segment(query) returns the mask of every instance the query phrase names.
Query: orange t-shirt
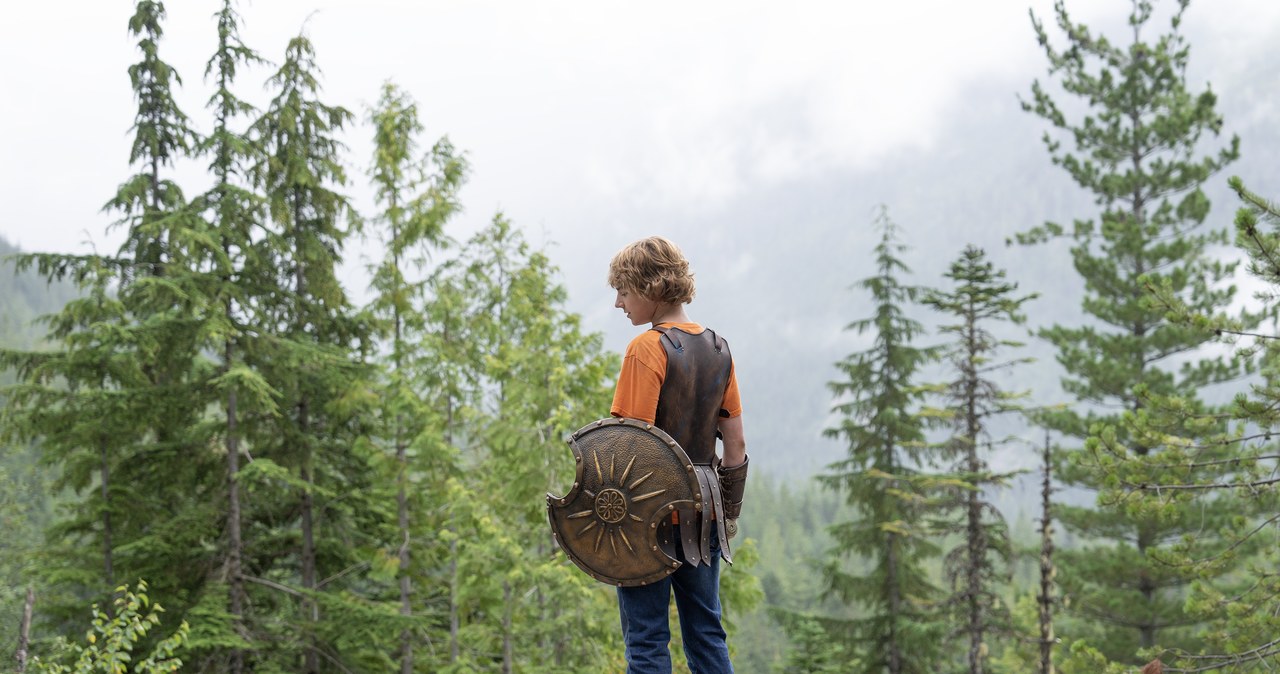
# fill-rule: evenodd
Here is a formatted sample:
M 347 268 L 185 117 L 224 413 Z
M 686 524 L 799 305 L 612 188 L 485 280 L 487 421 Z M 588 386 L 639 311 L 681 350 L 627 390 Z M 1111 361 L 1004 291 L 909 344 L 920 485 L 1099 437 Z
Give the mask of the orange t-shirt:
M 651 423 L 655 421 L 658 399 L 666 373 L 667 355 L 660 342 L 662 335 L 659 331 L 650 329 L 635 337 L 627 347 L 617 385 L 611 411 L 612 416 L 638 419 Z M 721 409 L 729 418 L 743 414 L 735 371 L 732 366 Z M 690 334 L 699 334 L 705 329 L 697 323 L 664 322 L 657 325 L 679 329 Z

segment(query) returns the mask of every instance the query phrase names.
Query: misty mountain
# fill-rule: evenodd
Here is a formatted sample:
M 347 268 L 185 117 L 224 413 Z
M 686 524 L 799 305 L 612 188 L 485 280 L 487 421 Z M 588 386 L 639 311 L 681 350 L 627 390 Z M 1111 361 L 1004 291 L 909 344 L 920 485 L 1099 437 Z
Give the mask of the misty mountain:
M 0 236 L 0 344 L 14 347 L 27 348 L 36 345 L 44 332 L 43 327 L 35 323 L 38 317 L 57 311 L 76 294 L 72 284 L 56 282 L 51 284 L 32 271 L 16 272 L 13 256 L 22 252 Z
M 869 294 L 853 285 L 872 273 L 872 249 L 879 235 L 871 226 L 877 206 L 883 204 L 911 249 L 903 257 L 915 272 L 906 282 L 930 287 L 943 283 L 942 273 L 968 243 L 976 244 L 1025 291 L 1041 295 L 1027 307 L 1027 327 L 1007 336 L 1028 343 L 1022 353 L 1038 360 L 1013 374 L 1007 388 L 1030 391 L 1037 402 L 1064 401 L 1057 385 L 1060 372 L 1051 349 L 1029 333 L 1041 326 L 1082 321 L 1082 283 L 1072 267 L 1065 240 L 1029 247 L 1005 244 L 1007 239 L 1049 220 L 1069 225 L 1075 219 L 1096 219 L 1097 207 L 1050 159 L 1041 140 L 1048 124 L 1020 108 L 1018 96 L 1030 83 L 1001 81 L 971 89 L 932 144 L 899 154 L 873 167 L 831 171 L 822 176 L 761 187 L 717 211 L 692 213 L 637 203 L 620 227 L 646 234 L 645 222 L 678 240 L 694 264 L 700 289 L 689 314 L 729 338 L 742 382 L 750 453 L 757 470 L 798 478 L 816 473 L 845 453 L 841 443 L 822 437 L 833 401 L 826 385 L 835 375 L 834 362 L 868 346 L 870 337 L 843 330 L 851 322 L 870 314 Z M 1228 229 L 1238 204 L 1226 185 L 1229 175 L 1240 175 L 1261 194 L 1280 194 L 1280 169 L 1266 158 L 1280 136 L 1268 113 L 1275 107 L 1258 86 L 1265 64 L 1224 71 L 1231 79 L 1213 82 L 1226 123 L 1222 136 L 1205 140 L 1205 151 L 1225 144 L 1233 133 L 1241 137 L 1242 158 L 1206 186 L 1213 208 L 1205 226 Z M 603 285 L 604 268 L 612 251 L 573 240 L 566 248 L 590 253 L 561 258 L 574 308 L 606 327 L 609 347 L 620 351 L 634 332 L 610 311 L 611 296 Z M 995 461 L 1002 468 L 1031 466 L 1035 458 L 1022 448 L 1008 448 Z M 916 316 L 928 325 L 935 319 L 923 310 Z M 586 232 L 599 224 L 585 221 L 576 225 Z M 1221 254 L 1239 257 L 1231 247 Z

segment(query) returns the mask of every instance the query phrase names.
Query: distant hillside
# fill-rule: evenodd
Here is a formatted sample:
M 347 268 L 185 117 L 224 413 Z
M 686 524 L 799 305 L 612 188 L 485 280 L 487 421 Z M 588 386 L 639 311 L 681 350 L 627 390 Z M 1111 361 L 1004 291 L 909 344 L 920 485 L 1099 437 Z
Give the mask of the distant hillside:
M 36 345 L 44 331 L 35 321 L 40 316 L 56 312 L 70 299 L 75 296 L 75 288 L 70 284 L 63 282 L 48 283 L 32 270 L 15 274 L 15 266 L 12 257 L 22 252 L 0 236 L 0 345 L 11 347 L 25 348 Z
M 743 389 L 752 459 L 762 473 L 801 478 L 819 472 L 846 453 L 842 443 L 822 437 L 822 429 L 831 425 L 832 396 L 826 384 L 836 376 L 835 361 L 867 347 L 870 336 L 843 331 L 844 326 L 871 313 L 868 292 L 851 286 L 873 273 L 872 249 L 879 235 L 871 225 L 878 204 L 884 204 L 911 249 L 903 256 L 914 271 L 903 282 L 931 286 L 943 283 L 942 273 L 967 243 L 977 244 L 1026 291 L 1041 294 L 1027 309 L 1029 325 L 1004 336 L 1028 343 L 1022 354 L 1038 359 L 1004 383 L 1009 390 L 1031 390 L 1039 402 L 1061 402 L 1064 396 L 1057 387 L 1060 371 L 1050 346 L 1026 332 L 1047 325 L 1081 321 L 1082 282 L 1073 268 L 1065 241 L 1033 247 L 1006 246 L 1005 239 L 1050 220 L 1070 224 L 1074 218 L 1097 218 L 1098 207 L 1048 156 L 1041 140 L 1047 124 L 1020 109 L 1017 98 L 1030 84 L 1022 79 L 985 82 L 966 91 L 945 128 L 925 146 L 904 151 L 873 166 L 831 170 L 818 177 L 759 187 L 720 209 L 692 212 L 636 202 L 628 220 L 636 231 L 647 231 L 647 223 L 660 223 L 679 240 L 698 270 L 699 289 L 690 314 L 725 335 L 732 345 Z M 1274 106 L 1261 86 L 1265 62 L 1211 74 L 1226 123 L 1223 138 L 1205 139 L 1206 151 L 1238 133 L 1243 157 L 1205 185 L 1213 207 L 1205 227 L 1226 230 L 1239 204 L 1227 188 L 1227 177 L 1236 173 L 1261 194 L 1280 197 L 1280 171 L 1268 151 L 1280 142 L 1280 126 L 1274 125 Z M 597 250 L 567 258 L 566 271 L 577 309 L 608 326 L 610 344 L 621 349 L 634 330 L 610 314 L 611 298 L 602 287 L 600 267 L 612 251 Z M 1033 465 L 1033 453 L 1011 447 L 996 458 L 1002 468 Z M 598 220 L 581 222 L 582 242 Z M 937 320 L 922 309 L 918 317 L 928 324 Z M 788 127 L 782 117 L 764 126 Z M 1224 249 L 1223 256 L 1238 257 L 1238 250 Z

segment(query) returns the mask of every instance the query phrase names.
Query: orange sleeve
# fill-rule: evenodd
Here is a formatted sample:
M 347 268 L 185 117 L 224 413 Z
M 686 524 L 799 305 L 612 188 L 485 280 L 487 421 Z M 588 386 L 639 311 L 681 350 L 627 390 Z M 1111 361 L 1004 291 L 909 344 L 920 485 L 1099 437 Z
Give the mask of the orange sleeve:
M 660 343 L 661 333 L 650 330 L 635 337 L 629 344 L 625 353 L 610 413 L 612 416 L 637 419 L 654 424 L 659 396 L 666 371 L 666 354 Z
M 736 376 L 736 366 L 731 366 L 730 374 L 723 401 L 721 405 L 722 413 L 729 418 L 740 416 L 743 413 L 738 384 Z

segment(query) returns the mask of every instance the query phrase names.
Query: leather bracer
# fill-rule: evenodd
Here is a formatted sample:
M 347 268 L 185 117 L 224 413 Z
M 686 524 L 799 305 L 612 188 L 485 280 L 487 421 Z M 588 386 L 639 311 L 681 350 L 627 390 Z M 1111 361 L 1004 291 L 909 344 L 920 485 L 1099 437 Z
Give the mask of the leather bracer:
M 743 463 L 728 469 L 722 465 L 718 467 L 720 487 L 724 506 L 724 514 L 727 519 L 737 519 L 740 515 L 748 470 L 749 457 L 744 457 Z

